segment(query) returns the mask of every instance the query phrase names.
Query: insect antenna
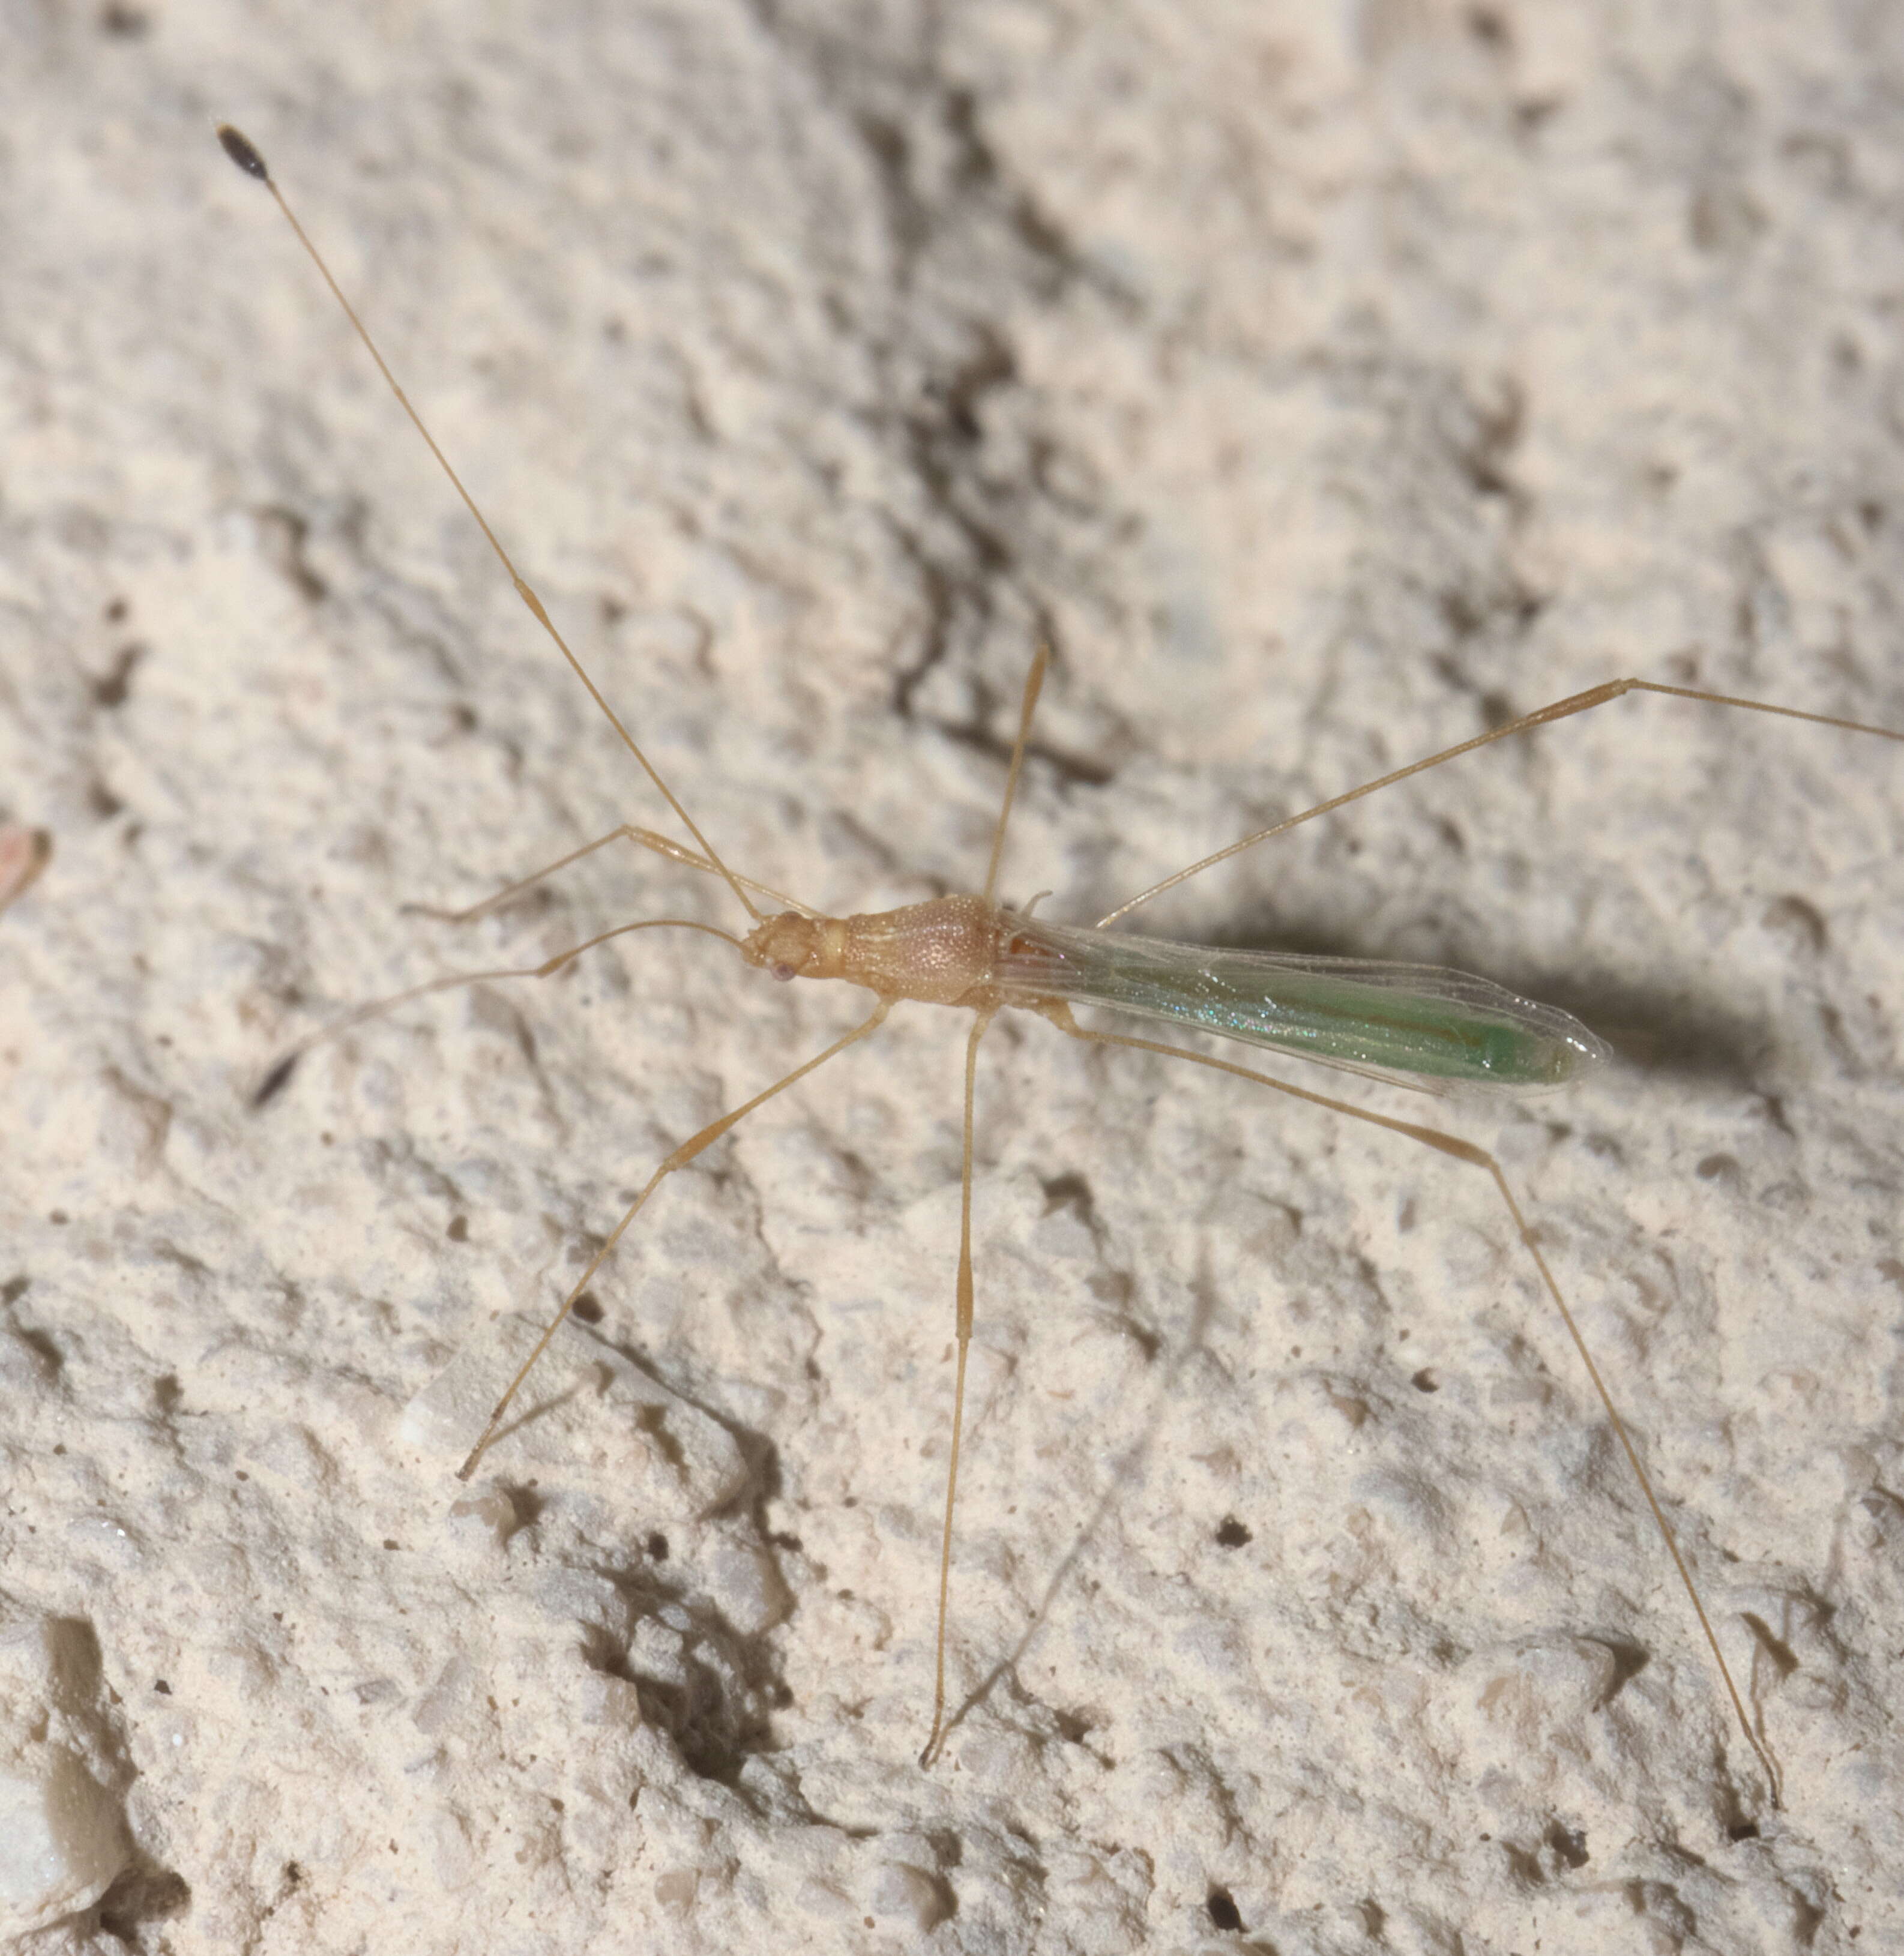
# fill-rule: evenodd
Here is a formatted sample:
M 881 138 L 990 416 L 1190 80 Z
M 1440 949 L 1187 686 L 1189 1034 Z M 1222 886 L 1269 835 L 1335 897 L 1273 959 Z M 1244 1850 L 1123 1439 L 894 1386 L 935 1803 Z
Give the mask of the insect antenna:
M 570 666 L 623 743 L 754 922 L 762 922 L 762 913 L 748 895 L 743 881 L 728 869 L 677 797 L 624 726 L 549 617 L 538 595 L 520 574 L 473 498 L 393 374 L 372 337 L 342 290 L 323 257 L 295 215 L 258 150 L 235 127 L 220 123 L 216 134 L 226 154 L 241 172 L 264 185 L 343 311 L 405 414 L 420 435 L 509 576 L 518 595 Z

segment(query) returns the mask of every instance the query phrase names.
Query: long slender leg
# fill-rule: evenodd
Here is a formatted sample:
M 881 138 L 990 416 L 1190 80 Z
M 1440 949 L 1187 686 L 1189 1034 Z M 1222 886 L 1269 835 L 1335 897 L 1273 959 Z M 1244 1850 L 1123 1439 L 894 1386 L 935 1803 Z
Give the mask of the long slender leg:
M 1611 702 L 1631 692 L 1643 692 L 1772 715 L 1904 743 L 1904 732 L 1751 699 L 1630 677 L 1614 680 L 1539 708 L 1503 725 L 1339 794 L 1228 845 L 1142 891 L 1097 921 L 1100 929 L 1203 871 L 1262 842 L 1323 815 L 1485 746 Z
M 1029 734 L 1048 663 L 1048 645 L 1041 639 L 1037 647 L 1022 695 L 1020 718 L 982 894 L 989 904 L 993 898 L 1009 819 L 1028 744 Z
M 1182 1059 L 1265 1086 L 1286 1096 L 1393 1132 L 1482 1169 L 1491 1177 L 1585 1368 L 1592 1384 L 1628 1461 L 1688 1598 L 1745 1739 L 1766 1774 L 1773 1804 L 1782 1806 L 1782 1781 L 1777 1767 L 1751 1724 L 1695 1584 L 1632 1440 L 1573 1314 L 1495 1156 L 1477 1146 L 1444 1131 L 1356 1107 L 1233 1062 L 1140 1037 L 1087 1030 L 1076 1025 L 1066 1005 L 1044 1007 L 1045 1014 L 1072 1036 L 1092 1043 L 1126 1047 Z
M 961 1446 L 968 1358 L 973 1322 L 974 1295 L 971 1241 L 975 1072 L 977 1050 L 994 1013 L 977 1012 L 968 1040 L 965 1068 L 960 1249 L 956 1279 L 955 1402 L 947 1472 L 936 1623 L 933 1710 L 930 1732 L 918 1759 L 921 1767 L 930 1765 L 942 1740 L 945 1705 L 945 1664 L 953 1519 Z M 993 899 L 1009 823 L 1031 730 L 1048 663 L 1048 646 L 1039 641 L 1021 696 L 1020 717 L 982 894 L 988 903 Z
M 975 1065 L 979 1045 L 993 1018 L 990 1012 L 977 1014 L 968 1040 L 965 1070 L 961 1237 L 955 1293 L 956 1362 L 954 1408 L 946 1491 L 936 1628 L 933 1712 L 930 1733 L 918 1759 L 921 1767 L 930 1765 L 941 1740 L 945 1703 L 945 1661 L 954 1509 L 961 1444 L 968 1357 L 974 1318 L 974 1294 L 971 1242 Z
M 414 902 L 401 907 L 406 912 L 452 924 L 472 923 L 495 911 L 536 884 L 613 842 L 624 838 L 667 858 L 706 873 L 718 875 L 722 872 L 706 857 L 637 825 L 624 824 L 534 872 L 515 881 L 474 905 L 456 910 Z M 732 872 L 732 879 L 744 887 L 803 913 L 813 914 L 807 905 L 752 879 Z
M 665 1178 L 691 1161 L 755 1109 L 874 1031 L 889 1014 L 892 1002 L 882 999 L 867 1021 L 739 1106 L 725 1113 L 675 1149 L 658 1167 L 586 1267 L 494 1406 L 479 1438 L 457 1472 L 457 1478 L 469 1481 L 522 1383 L 568 1316 L 576 1302 Z
M 636 830 L 630 825 L 623 824 L 588 844 L 571 851 L 539 869 L 511 882 L 489 897 L 468 907 L 453 910 L 421 903 L 406 903 L 401 907 L 406 913 L 426 916 L 435 920 L 458 925 L 476 921 L 496 911 L 524 892 L 572 864 L 621 838 L 639 839 Z
M 251 1104 L 254 1109 L 264 1106 L 284 1087 L 299 1058 L 315 1047 L 414 1000 L 441 991 L 482 982 L 523 977 L 539 978 L 551 976 L 589 950 L 615 937 L 652 928 L 680 928 L 703 932 L 739 948 L 739 940 L 718 928 L 687 919 L 644 920 L 616 927 L 567 949 L 534 967 L 500 968 L 440 976 L 357 1008 L 296 1043 L 274 1062 L 252 1093 Z

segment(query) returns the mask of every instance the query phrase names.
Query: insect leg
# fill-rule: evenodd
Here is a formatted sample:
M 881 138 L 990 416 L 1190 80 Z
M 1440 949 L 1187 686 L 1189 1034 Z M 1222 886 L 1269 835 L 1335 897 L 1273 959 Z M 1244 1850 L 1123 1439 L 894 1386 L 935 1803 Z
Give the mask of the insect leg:
M 298 1060 L 312 1049 L 418 999 L 442 991 L 485 981 L 551 976 L 586 951 L 614 937 L 654 928 L 685 928 L 712 935 L 739 948 L 739 940 L 714 926 L 685 919 L 644 920 L 612 929 L 556 954 L 535 967 L 500 968 L 442 976 L 358 1008 L 295 1044 L 273 1064 L 250 1097 L 252 1107 L 259 1107 L 273 1097 L 287 1082 Z
M 1031 727 L 1048 663 L 1049 648 L 1041 638 L 1037 647 L 1022 695 L 1020 718 L 982 894 L 988 903 L 993 900 L 1008 825 L 1026 750 Z
M 1618 679 L 1542 707 L 1490 730 L 1337 795 L 1228 845 L 1144 890 L 1096 921 L 1100 929 L 1212 866 L 1294 827 L 1487 745 L 1608 704 L 1631 692 L 1642 692 L 1771 715 L 1904 743 L 1904 732 L 1752 699 L 1631 677 Z
M 471 906 L 454 910 L 418 903 L 403 904 L 402 910 L 456 926 L 475 921 L 499 910 L 538 883 L 611 843 L 624 838 L 667 858 L 706 873 L 720 875 L 722 871 L 705 856 L 637 825 L 624 824 Z M 806 914 L 815 914 L 807 905 L 750 877 L 733 872 L 734 879 L 745 888 Z
M 974 1316 L 974 1294 L 971 1242 L 975 1065 L 979 1045 L 992 1020 L 991 1013 L 977 1014 L 968 1042 L 965 1074 L 960 1248 L 955 1289 L 956 1364 L 954 1408 L 946 1483 L 937 1615 L 933 1712 L 930 1733 L 918 1759 L 921 1767 L 930 1765 L 941 1742 L 945 1703 L 945 1660 L 953 1517 L 961 1434 L 967 1364 Z M 1043 663 L 1042 648 L 1028 692 L 1026 722 Z
M 867 1020 L 816 1055 L 735 1109 L 726 1112 L 677 1147 L 660 1164 L 590 1261 L 494 1408 L 479 1438 L 457 1472 L 457 1478 L 469 1481 L 523 1381 L 595 1274 L 612 1252 L 662 1181 L 670 1174 L 687 1164 L 753 1110 L 874 1031 L 884 1021 L 891 1009 L 890 1002 L 882 999 Z
M 933 1710 L 930 1731 L 918 1759 L 921 1767 L 930 1765 L 943 1740 L 945 1704 L 945 1662 L 953 1518 L 961 1443 L 968 1357 L 974 1316 L 974 1289 L 971 1242 L 975 1067 L 978 1048 L 994 1014 L 982 1011 L 977 1014 L 968 1043 L 965 1071 L 960 1251 L 956 1279 L 955 1402 L 947 1472 L 936 1623 Z M 1039 640 L 1022 692 L 1019 722 L 996 828 L 983 894 L 988 903 L 993 898 L 1012 808 L 1049 658 L 1048 645 Z
M 1441 1131 L 1350 1105 L 1228 1061 L 1140 1037 L 1087 1030 L 1075 1025 L 1067 1006 L 1047 1006 L 1044 1014 L 1070 1036 L 1091 1043 L 1125 1047 L 1184 1060 L 1265 1086 L 1284 1095 L 1401 1135 L 1452 1158 L 1481 1168 L 1491 1177 L 1578 1354 L 1637 1483 L 1689 1600 L 1746 1740 L 1765 1773 L 1774 1807 L 1782 1806 L 1781 1776 L 1770 1752 L 1751 1723 L 1691 1573 L 1628 1429 L 1574 1316 L 1495 1158 L 1479 1146 Z
M 464 908 L 454 910 L 419 903 L 407 903 L 400 907 L 406 913 L 422 915 L 443 923 L 457 925 L 474 922 L 500 909 L 519 895 L 574 863 L 624 838 L 639 841 L 639 832 L 631 825 L 622 824 L 592 841 L 573 850 L 534 872 L 510 882 L 491 896 Z

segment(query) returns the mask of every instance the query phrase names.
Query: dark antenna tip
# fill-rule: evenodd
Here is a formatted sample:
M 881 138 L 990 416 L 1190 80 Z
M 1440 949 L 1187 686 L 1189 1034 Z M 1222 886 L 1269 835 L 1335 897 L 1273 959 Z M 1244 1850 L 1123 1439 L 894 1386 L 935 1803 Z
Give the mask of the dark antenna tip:
M 269 171 L 262 155 L 243 134 L 230 124 L 221 123 L 216 127 L 218 140 L 227 156 L 242 172 L 262 182 L 270 183 Z
M 249 1103 L 253 1110 L 261 1109 L 280 1092 L 290 1079 L 299 1056 L 296 1052 L 286 1055 L 273 1065 L 251 1095 Z

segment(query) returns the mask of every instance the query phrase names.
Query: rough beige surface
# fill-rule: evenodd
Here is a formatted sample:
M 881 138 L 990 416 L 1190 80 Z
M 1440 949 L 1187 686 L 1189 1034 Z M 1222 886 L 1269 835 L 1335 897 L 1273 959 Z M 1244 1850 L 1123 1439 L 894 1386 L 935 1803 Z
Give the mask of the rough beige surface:
M 1472 966 L 1555 1000 L 1615 1037 L 1628 1057 L 1602 1078 L 1531 1106 L 1375 1102 L 1495 1147 L 1656 1465 L 1709 1604 L 1786 1778 L 1770 1808 L 1601 1418 L 1483 1178 L 1428 1152 L 1190 1070 L 1081 1055 L 1036 1024 L 1001 1027 L 981 1066 L 980 1327 L 956 1577 L 955 1679 L 985 1689 L 927 1775 L 914 1757 L 929 1704 L 933 1577 L 949 1393 L 958 1022 L 920 1011 L 842 1060 L 665 1191 L 538 1393 L 562 1404 L 500 1448 L 472 1488 L 451 1478 L 462 1405 L 654 1162 L 851 1022 L 855 1002 L 740 970 L 721 946 L 685 935 L 622 942 L 545 987 L 490 986 L 416 1007 L 313 1056 L 261 1113 L 245 1100 L 275 1055 L 327 1016 L 440 970 L 530 961 L 633 916 L 729 920 L 719 890 L 633 850 L 459 935 L 403 906 L 464 902 L 624 819 L 659 819 L 654 799 L 499 579 L 259 191 L 212 146 L 225 115 L 268 154 L 513 551 L 722 849 L 749 871 L 835 907 L 874 907 L 971 884 L 981 871 L 1015 693 L 1039 620 L 1059 651 L 1006 878 L 1081 919 L 1248 825 L 1624 670 L 1904 724 L 1904 36 L 1895 9 L 1442 5 L 321 8 L 197 3 L 16 14 L 7 30 L 0 817 L 52 831 L 44 876 L 0 920 L 0 1735 L 8 1779 L 104 1798 L 130 1857 L 103 1902 L 46 1945 L 105 1951 L 1877 1951 L 1904 1940 L 1898 1741 L 1902 756 L 1875 740 L 1630 700 L 1522 749 L 1478 756 L 1190 887 L 1149 920 L 1182 933 Z

